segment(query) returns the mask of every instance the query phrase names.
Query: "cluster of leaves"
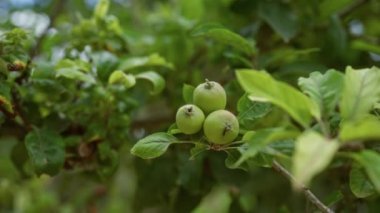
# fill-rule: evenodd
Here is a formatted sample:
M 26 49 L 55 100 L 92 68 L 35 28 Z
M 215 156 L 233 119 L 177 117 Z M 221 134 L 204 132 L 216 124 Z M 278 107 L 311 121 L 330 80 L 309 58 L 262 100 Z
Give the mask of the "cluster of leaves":
M 28 155 L 19 159 L 15 158 L 14 162 L 21 173 L 27 176 L 44 174 L 55 175 L 63 168 L 87 171 L 93 171 L 103 178 L 113 174 L 118 164 L 118 155 L 116 151 L 124 142 L 129 140 L 129 126 L 131 122 L 130 116 L 132 111 L 142 104 L 142 100 L 138 98 L 140 94 L 153 95 L 159 94 L 165 88 L 165 82 L 162 76 L 149 68 L 156 66 L 166 67 L 171 70 L 173 66 L 156 53 L 146 57 L 133 57 L 117 56 L 107 48 L 97 49 L 99 45 L 94 43 L 90 39 L 87 43 L 79 42 L 87 48 L 87 51 L 75 46 L 77 40 L 73 40 L 68 50 L 76 47 L 77 55 L 69 52 L 55 63 L 33 64 L 24 44 L 27 43 L 28 36 L 24 30 L 16 28 L 4 34 L 0 41 L 1 71 L 2 75 L 0 87 L 1 119 L 3 127 L 9 127 L 18 126 L 19 131 L 15 135 L 21 140 L 12 152 Z M 111 19 L 117 22 L 114 17 L 107 16 L 108 1 L 100 1 L 90 22 L 100 27 L 109 25 L 104 23 Z M 115 28 L 102 28 L 104 32 L 100 35 L 92 35 L 95 40 L 108 42 L 119 41 L 122 37 L 114 38 Z M 78 33 L 77 38 L 84 38 L 87 32 L 77 32 L 76 28 L 83 29 L 81 21 L 78 26 L 73 28 L 73 34 Z M 150 93 L 145 88 L 143 81 L 150 82 L 151 86 Z M 142 87 L 132 90 L 140 80 Z M 7 130 L 3 129 L 2 134 L 7 135 Z M 98 60 L 105 56 L 105 60 Z M 116 28 L 117 24 L 112 25 Z
M 36 11 L 49 10 L 56 5 L 65 5 L 41 38 L 34 39 L 32 34 L 20 28 L 13 28 L 11 19 L 1 27 L 0 54 L 0 205 L 5 211 L 66 212 L 88 211 L 123 212 L 153 211 L 158 212 L 241 212 L 301 212 L 308 208 L 308 201 L 294 193 L 286 179 L 271 170 L 278 163 L 291 172 L 295 189 L 301 184 L 308 186 L 328 206 L 336 210 L 379 209 L 380 177 L 379 123 L 380 73 L 378 61 L 380 32 L 378 27 L 379 1 L 350 1 L 344 0 L 313 2 L 306 0 L 297 1 L 203 0 L 181 1 L 119 1 L 99 0 L 95 8 L 88 8 L 85 4 L 93 1 L 52 1 L 42 4 L 40 0 L 34 0 L 41 3 Z M 181 134 L 172 123 L 174 112 L 182 102 L 192 103 L 193 86 L 201 82 L 206 78 L 221 82 L 229 97 L 227 109 L 237 115 L 241 128 L 240 137 L 231 145 L 215 146 L 205 142 L 201 134 L 189 137 Z M 355 69 L 351 67 L 373 67 L 362 69 Z

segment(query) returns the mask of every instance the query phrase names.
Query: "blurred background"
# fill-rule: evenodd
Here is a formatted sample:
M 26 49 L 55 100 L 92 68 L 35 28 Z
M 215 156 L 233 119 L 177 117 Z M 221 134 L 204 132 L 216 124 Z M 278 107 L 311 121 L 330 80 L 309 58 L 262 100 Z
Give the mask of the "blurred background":
M 73 126 L 68 124 L 61 129 L 67 144 L 74 143 L 73 147 L 66 148 L 66 159 L 64 169 L 54 176 L 43 175 L 39 177 L 30 172 L 27 161 L 20 134 L 14 132 L 12 127 L 6 128 L 5 118 L 1 115 L 0 148 L 0 212 L 190 212 L 198 207 L 198 212 L 206 212 L 200 205 L 206 205 L 210 211 L 241 212 L 314 212 L 313 206 L 304 199 L 303 195 L 293 192 L 288 181 L 268 168 L 256 167 L 248 171 L 227 169 L 224 162 L 225 153 L 211 152 L 189 161 L 189 146 L 173 147 L 163 156 L 154 160 L 141 160 L 130 155 L 130 148 L 137 140 L 152 132 L 165 131 L 173 123 L 175 110 L 183 103 L 182 94 L 182 84 L 196 85 L 206 78 L 221 82 L 226 89 L 229 97 L 229 109 L 236 112 L 236 103 L 243 93 L 235 80 L 234 69 L 242 67 L 267 70 L 277 78 L 295 85 L 299 76 L 307 76 L 314 71 L 324 72 L 331 68 L 343 71 L 347 65 L 357 68 L 380 66 L 380 1 L 376 0 L 158 0 L 111 0 L 106 18 L 102 21 L 90 22 L 91 17 L 98 20 L 94 12 L 98 0 L 1 0 L 0 5 L 0 36 L 16 27 L 27 30 L 28 38 L 23 45 L 24 53 L 8 60 L 16 59 L 33 63 L 33 78 L 44 78 L 64 58 L 81 59 L 94 63 L 98 70 L 105 70 L 98 74 L 101 83 L 117 66 L 133 66 L 148 58 L 159 62 L 155 70 L 165 78 L 166 86 L 161 94 L 150 96 L 144 84 L 133 89 L 118 108 L 106 114 L 115 123 L 106 134 L 100 121 L 85 118 Z M 45 85 L 32 85 L 22 93 L 27 114 L 30 120 L 41 125 L 58 127 L 86 114 L 97 116 L 103 112 L 101 107 L 109 108 L 90 101 L 73 110 L 65 98 L 58 100 L 55 92 Z M 380 212 L 380 198 L 357 199 L 351 193 L 346 183 L 347 171 L 330 169 L 326 174 L 317 177 L 311 188 L 326 204 L 335 205 L 338 212 Z M 248 55 L 229 46 L 210 39 L 192 36 L 192 30 L 202 23 L 218 23 L 248 39 L 253 51 Z M 104 137 L 111 143 L 110 156 L 115 156 L 102 168 L 85 154 L 90 145 L 81 145 L 83 140 L 88 144 L 97 143 L 97 137 Z M 105 99 L 104 91 L 97 89 L 87 93 L 98 95 L 90 100 Z M 61 113 L 66 114 L 70 119 L 55 119 Z M 87 98 L 86 87 L 79 96 Z M 82 155 L 79 161 L 70 155 Z M 113 97 L 117 98 L 123 95 L 115 92 Z M 81 139 L 71 137 L 72 132 Z M 50 103 L 60 105 L 56 109 Z

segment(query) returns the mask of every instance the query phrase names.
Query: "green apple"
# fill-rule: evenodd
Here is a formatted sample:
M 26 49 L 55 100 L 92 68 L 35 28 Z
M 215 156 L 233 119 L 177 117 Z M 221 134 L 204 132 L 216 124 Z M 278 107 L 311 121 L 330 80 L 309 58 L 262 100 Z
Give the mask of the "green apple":
M 230 143 L 238 136 L 239 130 L 239 124 L 237 119 L 235 115 L 230 112 L 226 110 L 218 110 L 209 114 L 206 118 L 203 125 L 204 134 L 210 143 L 219 144 L 226 144 Z
M 223 87 L 218 83 L 213 81 L 208 81 L 206 78 L 206 82 L 199 85 L 195 88 L 193 95 L 193 100 L 195 105 L 202 109 L 205 114 L 208 114 L 216 110 L 223 109 L 226 107 L 227 100 L 226 95 L 226 93 Z
M 176 117 L 176 123 L 179 130 L 185 134 L 194 134 L 200 131 L 202 127 L 205 117 L 204 113 L 203 112 L 200 108 L 195 105 L 191 104 L 188 104 L 181 107 L 177 110 Z

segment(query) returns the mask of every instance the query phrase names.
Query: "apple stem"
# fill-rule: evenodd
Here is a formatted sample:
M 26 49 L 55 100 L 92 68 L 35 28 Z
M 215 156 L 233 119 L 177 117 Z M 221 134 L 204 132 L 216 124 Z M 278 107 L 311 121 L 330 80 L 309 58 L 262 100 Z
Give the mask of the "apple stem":
M 206 78 L 205 81 L 206 85 L 205 86 L 206 89 L 211 89 L 213 86 L 211 82 Z
M 186 108 L 185 111 L 185 112 L 187 116 L 191 116 L 193 111 L 193 107 L 191 106 L 190 106 Z

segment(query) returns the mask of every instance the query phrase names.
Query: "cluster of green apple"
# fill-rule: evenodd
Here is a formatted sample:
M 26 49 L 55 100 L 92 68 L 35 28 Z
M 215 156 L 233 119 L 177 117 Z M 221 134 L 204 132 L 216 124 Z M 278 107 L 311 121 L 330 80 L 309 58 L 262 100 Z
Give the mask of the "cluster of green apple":
M 227 102 L 227 97 L 224 88 L 219 83 L 212 81 L 208 81 L 206 78 L 206 82 L 199 85 L 195 88 L 193 95 L 193 104 L 188 104 L 181 107 L 177 110 L 176 117 L 176 123 L 179 130 L 185 134 L 194 134 L 199 132 L 203 128 L 204 134 L 209 142 L 215 144 L 227 144 L 232 142 L 239 134 L 239 124 L 235 115 L 229 111 L 225 109 Z

